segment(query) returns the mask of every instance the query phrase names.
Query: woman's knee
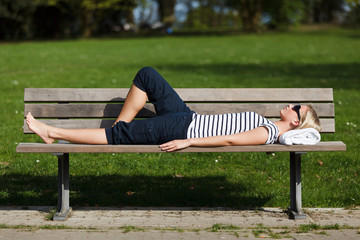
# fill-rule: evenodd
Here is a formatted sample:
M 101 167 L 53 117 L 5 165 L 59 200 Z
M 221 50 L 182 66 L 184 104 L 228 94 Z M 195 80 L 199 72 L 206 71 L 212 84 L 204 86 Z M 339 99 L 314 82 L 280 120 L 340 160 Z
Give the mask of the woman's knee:
M 133 81 L 133 84 L 140 89 L 145 92 L 149 91 L 148 90 L 148 84 L 150 72 L 153 71 L 153 68 L 149 67 L 144 67 L 138 71 Z
M 143 67 L 137 74 L 133 82 L 137 87 L 144 91 L 148 93 L 150 93 L 154 91 L 159 87 L 164 84 L 165 80 L 162 77 L 156 70 L 151 67 Z
M 147 73 L 156 71 L 154 68 L 147 66 L 148 67 L 144 67 L 139 70 L 139 72 L 142 72 Z
M 140 75 L 142 80 L 146 80 L 153 79 L 155 75 L 158 75 L 159 74 L 154 68 L 150 67 L 143 67 L 143 68 L 139 70 L 138 75 Z

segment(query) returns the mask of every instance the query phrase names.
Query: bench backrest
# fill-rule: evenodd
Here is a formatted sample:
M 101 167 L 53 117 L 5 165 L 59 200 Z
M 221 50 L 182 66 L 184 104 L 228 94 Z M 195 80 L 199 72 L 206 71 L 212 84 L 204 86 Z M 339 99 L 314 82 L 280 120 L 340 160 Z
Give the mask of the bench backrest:
M 333 92 L 331 88 L 228 88 L 183 88 L 181 89 L 175 89 L 181 97 L 193 111 L 203 114 L 218 114 L 249 111 L 254 111 L 271 120 L 279 119 L 279 112 L 282 108 L 290 103 L 297 104 L 312 104 L 319 115 L 323 128 L 322 133 L 331 133 L 335 132 L 335 114 L 333 100 Z M 59 127 L 70 128 L 101 128 L 110 127 L 120 112 L 124 101 L 127 95 L 128 89 L 120 88 L 109 88 L 95 89 L 87 88 L 25 88 L 24 99 L 25 104 L 24 117 L 29 111 L 35 117 L 50 125 Z M 137 118 L 146 118 L 156 116 L 153 106 L 147 103 L 143 110 L 139 112 Z M 27 126 L 24 120 L 24 133 L 31 133 Z

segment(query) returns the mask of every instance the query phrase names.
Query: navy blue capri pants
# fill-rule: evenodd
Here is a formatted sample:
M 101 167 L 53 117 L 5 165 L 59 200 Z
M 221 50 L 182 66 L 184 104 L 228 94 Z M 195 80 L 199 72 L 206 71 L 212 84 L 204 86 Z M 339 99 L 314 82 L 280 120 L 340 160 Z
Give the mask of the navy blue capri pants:
M 150 67 L 144 67 L 138 72 L 133 81 L 134 85 L 146 93 L 150 102 L 154 105 L 157 116 L 155 117 L 142 120 L 135 120 L 129 123 L 118 121 L 114 127 L 105 129 L 108 144 L 160 144 L 177 139 L 186 139 L 187 130 L 192 120 L 192 116 L 194 112 L 190 110 L 174 90 L 159 73 Z

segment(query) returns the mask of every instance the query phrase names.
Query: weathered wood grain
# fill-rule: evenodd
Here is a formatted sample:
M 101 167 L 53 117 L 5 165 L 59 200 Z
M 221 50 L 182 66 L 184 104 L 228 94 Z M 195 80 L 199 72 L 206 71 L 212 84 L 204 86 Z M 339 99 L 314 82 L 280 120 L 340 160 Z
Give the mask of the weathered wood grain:
M 162 152 L 158 145 L 97 145 L 75 144 L 54 144 L 32 143 L 20 143 L 15 150 L 19 153 L 136 153 L 140 152 L 145 153 L 157 153 Z M 337 141 L 327 141 L 325 142 L 321 142 L 315 145 L 293 145 L 289 146 L 278 144 L 247 146 L 236 146 L 214 147 L 190 147 L 177 152 L 291 152 L 334 151 L 346 151 L 346 146 L 343 142 Z
M 183 88 L 179 89 L 175 89 L 183 100 L 187 102 L 260 102 L 264 101 L 269 102 L 333 102 L 333 92 L 331 88 Z M 128 89 L 124 88 L 26 88 L 24 94 L 24 101 L 27 102 L 106 102 L 120 102 L 124 101 L 127 95 Z

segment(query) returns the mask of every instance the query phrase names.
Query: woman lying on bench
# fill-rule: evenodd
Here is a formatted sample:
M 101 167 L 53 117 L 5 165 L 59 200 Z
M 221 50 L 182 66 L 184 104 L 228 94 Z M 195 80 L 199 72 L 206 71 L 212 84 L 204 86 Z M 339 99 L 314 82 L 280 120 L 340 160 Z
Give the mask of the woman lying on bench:
M 158 72 L 151 68 L 147 67 L 142 69 L 137 73 L 126 99 L 123 107 L 117 119 L 112 128 L 100 129 L 66 129 L 49 126 L 37 120 L 29 112 L 26 118 L 29 129 L 41 137 L 45 143 L 51 143 L 55 140 L 64 140 L 75 143 L 92 144 L 159 144 L 162 151 L 173 151 L 192 146 L 199 146 L 208 147 L 215 146 L 271 144 L 277 141 L 279 136 L 288 130 L 303 128 L 314 128 L 320 132 L 321 126 L 316 113 L 312 107 L 307 105 L 289 105 L 280 111 L 280 120 L 274 123 L 258 114 L 253 112 L 235 113 L 216 115 L 201 115 L 190 110 L 174 90 Z M 146 103 L 147 99 L 154 105 L 157 116 L 143 120 L 132 120 Z

